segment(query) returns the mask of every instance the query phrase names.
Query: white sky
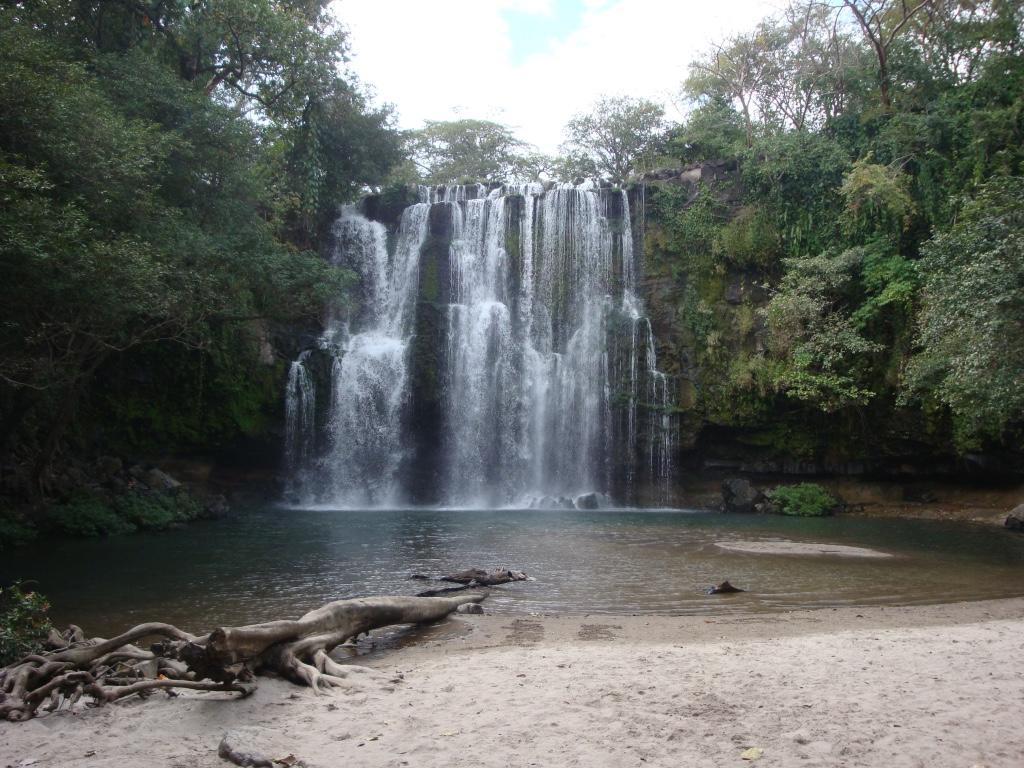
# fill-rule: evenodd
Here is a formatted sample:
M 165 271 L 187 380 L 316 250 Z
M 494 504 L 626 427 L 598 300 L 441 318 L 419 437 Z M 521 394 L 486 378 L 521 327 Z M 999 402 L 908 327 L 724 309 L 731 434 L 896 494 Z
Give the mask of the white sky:
M 402 128 L 417 128 L 427 119 L 480 118 L 508 124 L 519 137 L 553 153 L 562 139 L 562 127 L 573 114 L 584 111 L 601 95 L 631 95 L 663 102 L 671 119 L 682 117 L 673 102 L 691 59 L 728 33 L 750 29 L 763 17 L 781 7 L 781 0 L 762 2 L 751 0 L 542 0 L 335 0 L 334 11 L 351 32 L 352 69 L 377 92 L 378 100 L 395 104 Z

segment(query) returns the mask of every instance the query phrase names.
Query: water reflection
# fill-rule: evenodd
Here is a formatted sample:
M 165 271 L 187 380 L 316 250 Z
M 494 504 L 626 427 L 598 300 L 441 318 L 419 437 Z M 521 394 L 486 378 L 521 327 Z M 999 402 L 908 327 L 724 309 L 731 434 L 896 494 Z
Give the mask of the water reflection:
M 714 613 L 860 604 L 905 604 L 1024 595 L 1024 538 L 969 524 L 836 518 L 815 519 L 640 511 L 607 512 L 479 511 L 464 510 L 322 511 L 267 509 L 233 520 L 200 523 L 178 531 L 94 540 L 67 540 L 15 550 L 0 565 L 0 579 L 34 579 L 51 599 L 56 621 L 80 623 L 93 633 L 108 633 L 134 622 L 160 618 L 194 629 L 296 616 L 329 600 L 368 594 L 409 594 L 424 588 L 407 577 L 413 573 L 439 574 L 470 566 L 510 566 L 525 570 L 538 580 L 494 589 L 487 608 L 494 613 Z M 898 556 L 882 560 L 729 553 L 715 546 L 715 541 L 781 539 L 874 547 Z M 724 579 L 750 591 L 733 597 L 706 596 L 703 589 Z

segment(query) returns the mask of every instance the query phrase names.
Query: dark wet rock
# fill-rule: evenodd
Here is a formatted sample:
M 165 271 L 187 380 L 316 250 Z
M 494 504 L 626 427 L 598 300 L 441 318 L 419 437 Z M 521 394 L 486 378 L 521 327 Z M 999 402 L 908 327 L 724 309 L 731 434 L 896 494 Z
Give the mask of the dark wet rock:
M 424 574 L 419 573 L 415 573 L 408 576 L 409 580 L 418 580 L 425 581 L 430 580 L 430 577 Z
M 179 487 L 181 483 L 160 469 L 154 468 L 146 472 L 141 479 L 148 487 L 154 490 L 173 490 Z
M 938 495 L 930 488 L 926 487 L 904 486 L 902 490 L 903 501 L 917 503 L 933 503 L 938 501 Z
M 95 476 L 102 481 L 106 481 L 123 471 L 123 464 L 120 458 L 109 456 L 101 456 L 96 460 L 95 467 Z
M 747 591 L 733 586 L 727 579 L 716 586 L 709 587 L 706 593 L 710 595 L 717 594 L 733 594 Z
M 564 496 L 555 497 L 551 496 L 544 496 L 533 499 L 530 504 L 530 509 L 543 509 L 547 510 L 554 509 L 575 509 L 577 508 L 572 499 Z
M 738 276 L 730 280 L 725 289 L 724 294 L 724 298 L 727 303 L 735 305 L 743 303 L 744 294 L 742 277 Z
M 1004 524 L 1007 529 L 1018 531 L 1024 531 L 1024 503 L 1016 507 L 1008 514 Z
M 275 768 L 273 759 L 266 753 L 262 751 L 266 746 L 263 741 L 261 732 L 254 728 L 240 728 L 226 733 L 219 744 L 218 754 L 222 759 L 244 768 Z
M 207 517 L 217 519 L 225 517 L 230 514 L 231 510 L 230 504 L 225 496 L 220 494 L 216 494 L 207 498 L 204 505 L 204 512 Z
M 742 478 L 730 478 L 723 481 L 722 486 L 723 510 L 727 512 L 748 513 L 756 511 L 755 505 L 764 499 L 763 493 L 752 486 L 749 480 Z
M 593 510 L 600 509 L 601 505 L 601 499 L 600 494 L 591 492 L 591 493 L 582 494 L 575 499 L 574 505 L 576 509 L 585 510 Z

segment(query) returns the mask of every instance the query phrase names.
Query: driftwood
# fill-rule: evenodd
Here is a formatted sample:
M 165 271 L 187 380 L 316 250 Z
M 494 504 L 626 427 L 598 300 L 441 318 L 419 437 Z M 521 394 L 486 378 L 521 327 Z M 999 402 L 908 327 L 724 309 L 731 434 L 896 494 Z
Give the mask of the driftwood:
M 78 627 L 50 638 L 53 645 L 64 645 L 47 653 L 30 655 L 0 670 L 0 719 L 23 720 L 33 717 L 41 707 L 45 712 L 72 707 L 82 699 L 98 706 L 132 695 L 146 695 L 155 690 L 184 689 L 233 692 L 246 696 L 255 691 L 254 676 L 267 671 L 313 689 L 314 693 L 348 684 L 349 675 L 382 676 L 374 670 L 336 663 L 328 655 L 335 647 L 372 629 L 399 624 L 418 624 L 438 620 L 456 611 L 460 605 L 481 602 L 487 595 L 479 592 L 447 597 L 376 597 L 335 601 L 293 620 L 219 629 L 198 637 L 165 623 L 143 623 L 114 638 L 86 640 Z M 148 651 L 134 645 L 138 640 L 160 638 Z
M 490 586 L 517 581 L 524 581 L 528 579 L 525 573 L 504 568 L 500 568 L 489 571 L 477 568 L 471 568 L 456 573 L 441 577 L 439 580 L 466 585 Z
M 446 596 L 474 588 L 492 586 L 518 581 L 533 580 L 523 572 L 503 568 L 499 568 L 488 571 L 480 568 L 470 568 L 449 575 L 438 577 L 439 581 L 458 584 L 461 586 L 430 589 L 416 593 L 420 597 L 429 597 Z M 413 574 L 409 579 L 420 580 L 429 580 L 427 576 L 420 574 Z
M 448 596 L 472 589 L 492 586 L 519 581 L 534 580 L 523 572 L 504 568 L 499 568 L 488 570 L 477 568 L 469 568 L 464 570 L 437 577 L 436 581 L 447 582 L 459 586 L 437 587 L 415 593 L 420 597 L 431 597 Z M 415 573 L 407 577 L 411 580 L 424 581 L 435 580 L 431 577 L 420 573 Z

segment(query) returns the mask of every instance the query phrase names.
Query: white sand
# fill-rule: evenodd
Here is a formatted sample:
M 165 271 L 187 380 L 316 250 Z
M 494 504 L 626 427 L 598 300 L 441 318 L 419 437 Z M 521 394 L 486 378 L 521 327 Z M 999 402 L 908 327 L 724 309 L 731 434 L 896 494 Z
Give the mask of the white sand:
M 789 555 L 804 556 L 830 556 L 860 558 L 891 558 L 891 554 L 873 549 L 844 545 L 809 542 L 797 542 L 786 540 L 759 540 L 757 541 L 723 541 L 715 542 L 717 547 L 730 551 L 754 554 Z
M 462 617 L 467 632 L 382 654 L 371 663 L 384 673 L 404 673 L 406 680 L 389 693 L 374 681 L 350 692 L 321 697 L 279 681 L 264 681 L 252 699 L 231 702 L 219 694 L 194 694 L 122 703 L 76 715 L 49 716 L 22 724 L 0 723 L 0 766 L 169 766 L 177 768 L 229 766 L 215 755 L 225 730 L 251 726 L 250 738 L 276 758 L 293 753 L 312 766 L 729 766 L 749 765 L 739 757 L 748 746 L 764 749 L 755 766 L 1024 766 L 1024 732 L 1020 720 L 1024 683 L 1019 664 L 1024 650 L 1024 598 L 991 602 L 908 608 L 849 608 L 768 616 L 690 617 Z

